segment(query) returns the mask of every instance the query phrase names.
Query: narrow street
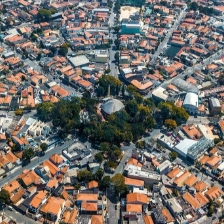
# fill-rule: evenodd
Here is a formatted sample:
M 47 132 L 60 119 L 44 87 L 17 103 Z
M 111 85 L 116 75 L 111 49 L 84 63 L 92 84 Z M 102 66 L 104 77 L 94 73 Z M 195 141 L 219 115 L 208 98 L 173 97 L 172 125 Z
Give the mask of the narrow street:
M 110 12 L 111 12 L 109 19 L 108 24 L 110 28 L 109 35 L 109 37 L 112 41 L 111 48 L 110 46 L 109 53 L 109 58 L 110 70 L 111 70 L 110 74 L 114 76 L 116 78 L 118 78 L 117 67 L 116 69 L 115 60 L 114 62 L 115 58 L 114 58 L 116 51 L 116 45 L 115 47 L 114 42 L 117 38 L 117 35 L 113 33 L 113 31 L 115 15 L 113 11 L 114 11 L 114 5 L 113 3 L 113 7 L 112 7 Z
M 222 54 L 224 54 L 224 48 L 221 49 L 216 53 L 207 58 L 204 59 L 202 63 L 199 63 L 195 65 L 192 67 L 188 67 L 183 71 L 185 72 L 180 73 L 176 76 L 171 79 L 167 80 L 160 85 L 165 88 L 168 85 L 174 81 L 172 80 L 174 80 L 178 78 L 179 78 L 183 79 L 186 75 L 190 75 L 194 73 L 194 71 L 198 70 L 199 71 L 203 69 L 203 67 L 207 66 L 209 64 L 213 61 L 219 59 Z
M 33 220 L 24 215 L 23 215 L 20 213 L 16 211 L 10 211 L 7 209 L 5 209 L 4 212 L 5 215 L 10 218 L 16 221 L 16 223 L 21 224 L 40 224 L 40 222 L 36 221 Z
M 116 224 L 121 222 L 119 222 L 120 216 L 120 209 L 116 209 L 116 205 L 117 203 L 116 198 L 115 196 L 112 188 L 108 188 L 110 189 L 107 189 L 107 196 L 108 198 L 107 203 L 108 201 L 107 207 L 108 209 L 107 222 L 105 223 L 110 224 Z
M 46 160 L 52 155 L 56 153 L 61 154 L 62 150 L 63 150 L 68 147 L 73 143 L 73 140 L 72 140 L 65 142 L 63 145 L 56 147 L 52 150 L 50 150 L 46 151 L 45 155 L 41 157 L 36 157 L 33 159 L 31 161 L 28 165 L 24 166 L 25 167 L 20 166 L 15 169 L 10 171 L 7 176 L 7 177 L 0 179 L 0 187 L 4 186 L 7 183 L 14 179 L 26 169 L 30 170 L 31 169 L 37 166 L 42 163 L 42 162 Z
M 155 61 L 158 57 L 163 49 L 167 44 L 170 38 L 173 33 L 174 30 L 176 30 L 180 23 L 182 19 L 186 14 L 185 10 L 181 11 L 179 18 L 175 21 L 172 28 L 170 29 L 169 30 L 164 39 L 160 44 L 158 47 L 158 48 L 152 56 L 152 60 L 151 61 L 152 63 L 155 62 Z
M 125 166 L 125 162 L 131 157 L 132 153 L 132 149 L 136 147 L 135 146 L 133 143 L 132 145 L 130 145 L 128 149 L 124 151 L 123 157 L 120 162 L 117 168 L 116 169 L 114 174 L 120 173 L 122 174 L 124 166 Z

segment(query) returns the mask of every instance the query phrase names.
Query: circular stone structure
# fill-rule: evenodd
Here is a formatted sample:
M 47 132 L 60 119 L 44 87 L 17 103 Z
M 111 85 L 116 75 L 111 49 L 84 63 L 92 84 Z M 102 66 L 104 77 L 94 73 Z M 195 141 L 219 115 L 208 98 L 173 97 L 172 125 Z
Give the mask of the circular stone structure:
M 110 99 L 110 100 L 104 103 L 102 107 L 103 112 L 107 114 L 108 115 L 112 114 L 123 109 L 124 108 L 124 104 L 120 101 L 116 99 Z

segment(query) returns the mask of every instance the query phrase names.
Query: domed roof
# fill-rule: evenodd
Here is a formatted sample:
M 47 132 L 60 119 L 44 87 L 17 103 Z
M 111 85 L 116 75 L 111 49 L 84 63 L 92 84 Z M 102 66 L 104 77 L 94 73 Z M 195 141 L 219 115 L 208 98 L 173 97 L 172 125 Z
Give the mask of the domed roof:
M 103 104 L 102 109 L 105 113 L 110 115 L 111 114 L 116 112 L 119 111 L 124 108 L 124 106 L 122 102 L 116 99 L 112 99 Z

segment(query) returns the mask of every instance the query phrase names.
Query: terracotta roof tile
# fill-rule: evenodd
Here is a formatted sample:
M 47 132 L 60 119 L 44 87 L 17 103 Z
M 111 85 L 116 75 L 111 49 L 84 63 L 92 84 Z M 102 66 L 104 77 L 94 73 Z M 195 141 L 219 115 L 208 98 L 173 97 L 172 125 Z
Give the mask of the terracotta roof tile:
M 135 186 L 140 187 L 144 187 L 144 181 L 131 178 L 129 178 L 125 177 L 125 185 Z
M 98 199 L 98 195 L 96 194 L 87 194 L 81 193 L 77 195 L 77 200 L 82 201 L 97 201 Z
M 146 215 L 145 214 L 144 219 L 145 224 L 154 224 L 152 217 L 148 215 Z
M 93 180 L 94 181 L 90 181 L 88 184 L 88 188 L 90 189 L 93 188 L 97 188 L 98 186 L 98 182 L 97 182 Z
M 196 199 L 189 193 L 187 192 L 183 194 L 183 199 L 189 203 L 194 209 L 199 209 L 201 206 L 199 202 L 198 203 L 197 199 Z
M 38 208 L 41 204 L 42 202 L 46 197 L 48 193 L 47 191 L 39 191 L 33 198 L 30 203 L 29 205 L 33 207 L 34 208 Z
M 172 179 L 182 172 L 182 171 L 179 167 L 175 167 L 174 169 L 167 174 L 168 177 Z
M 56 215 L 58 215 L 60 210 L 63 209 L 65 202 L 65 200 L 60 198 L 52 197 L 50 197 L 45 204 L 41 207 L 40 211 L 44 213 L 45 214 L 50 213 Z
M 140 204 L 126 204 L 126 212 L 135 212 L 138 213 L 136 212 L 142 213 L 142 205 Z
M 91 219 L 91 224 L 103 224 L 103 219 L 102 215 L 93 215 Z
M 209 199 L 213 200 L 218 198 L 223 195 L 223 194 L 222 190 L 215 186 L 211 187 L 207 192 L 206 190 L 205 194 Z
M 146 195 L 138 193 L 130 193 L 126 195 L 128 196 L 127 197 L 126 200 L 127 198 L 127 203 L 138 203 L 147 204 L 148 202 L 148 197 Z
M 194 188 L 197 190 L 195 191 L 201 192 L 205 190 L 207 186 L 204 182 L 200 181 L 198 182 L 194 185 Z

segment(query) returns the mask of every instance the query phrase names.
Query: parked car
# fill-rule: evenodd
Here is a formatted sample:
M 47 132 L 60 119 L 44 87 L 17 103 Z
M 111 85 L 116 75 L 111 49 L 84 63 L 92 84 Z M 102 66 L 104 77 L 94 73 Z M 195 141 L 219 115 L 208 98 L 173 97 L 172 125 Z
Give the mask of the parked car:
M 8 210 L 13 211 L 14 210 L 13 207 L 9 206 L 8 205 Z

